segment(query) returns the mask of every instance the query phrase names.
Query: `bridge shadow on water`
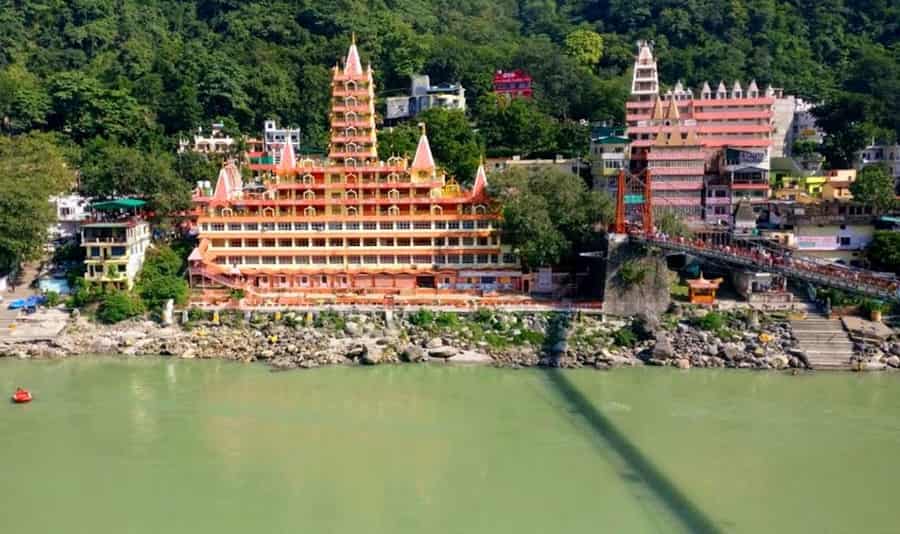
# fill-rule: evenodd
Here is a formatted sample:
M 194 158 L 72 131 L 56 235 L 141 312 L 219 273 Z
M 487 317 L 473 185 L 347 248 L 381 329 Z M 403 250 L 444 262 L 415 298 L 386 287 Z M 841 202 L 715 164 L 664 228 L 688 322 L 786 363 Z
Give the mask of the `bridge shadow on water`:
M 599 409 L 574 385 L 567 374 L 572 372 L 553 367 L 543 368 L 548 382 L 559 396 L 568 404 L 572 411 L 584 419 L 597 440 L 597 445 L 605 451 L 614 453 L 630 471 L 620 475 L 631 483 L 642 484 L 656 500 L 660 502 L 674 518 L 678 520 L 686 531 L 694 533 L 719 534 L 724 532 L 683 492 Z M 567 327 L 569 318 L 565 318 L 563 324 L 557 326 Z

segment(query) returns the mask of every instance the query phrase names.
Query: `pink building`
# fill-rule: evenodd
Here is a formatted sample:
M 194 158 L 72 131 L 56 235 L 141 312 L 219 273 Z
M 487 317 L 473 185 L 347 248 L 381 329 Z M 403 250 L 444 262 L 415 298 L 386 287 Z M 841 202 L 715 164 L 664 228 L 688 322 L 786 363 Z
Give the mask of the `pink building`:
M 774 131 L 773 122 L 776 91 L 770 87 L 761 93 L 754 80 L 745 88 L 737 80 L 729 88 L 721 81 L 714 92 L 706 82 L 696 94 L 691 88 L 685 89 L 680 81 L 671 89 L 660 95 L 657 65 L 649 42 L 638 42 L 638 55 L 635 62 L 630 100 L 626 103 L 627 136 L 632 140 L 632 171 L 640 171 L 647 167 L 655 148 L 660 129 L 669 133 L 677 126 L 684 135 L 687 127 L 694 132 L 704 155 L 704 175 L 713 195 L 702 211 L 707 218 L 722 219 L 730 216 L 732 202 L 746 198 L 755 204 L 762 204 L 768 197 L 768 170 Z M 656 117 L 659 108 L 667 110 L 662 125 Z M 734 191 L 730 188 L 734 182 L 740 186 Z
M 533 92 L 532 87 L 532 77 L 520 69 L 507 72 L 502 71 L 497 71 L 493 79 L 493 87 L 496 94 L 507 95 L 512 98 L 531 98 Z

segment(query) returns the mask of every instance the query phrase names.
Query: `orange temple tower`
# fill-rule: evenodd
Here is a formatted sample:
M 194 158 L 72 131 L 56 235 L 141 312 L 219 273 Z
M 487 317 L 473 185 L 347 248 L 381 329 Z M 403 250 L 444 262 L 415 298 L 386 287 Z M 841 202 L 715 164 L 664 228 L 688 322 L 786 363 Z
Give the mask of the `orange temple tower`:
M 488 197 L 485 170 L 479 167 L 472 189 L 465 190 L 436 166 L 424 126 L 412 162 L 396 155 L 379 161 L 375 126 L 373 72 L 370 66 L 363 68 L 355 42 L 350 47 L 343 67 L 334 66 L 332 81 L 331 141 L 327 158 L 319 161 L 296 155 L 290 142 L 283 146 L 279 163 L 257 183 L 244 183 L 233 162 L 224 166 L 212 191 L 197 191 L 193 200 L 198 210 L 199 244 L 189 258 L 192 285 L 210 299 L 224 298 L 236 288 L 253 301 L 305 304 L 331 298 L 346 302 L 376 302 L 384 298 L 416 300 L 521 291 L 522 281 L 518 260 L 499 240 L 499 207 Z

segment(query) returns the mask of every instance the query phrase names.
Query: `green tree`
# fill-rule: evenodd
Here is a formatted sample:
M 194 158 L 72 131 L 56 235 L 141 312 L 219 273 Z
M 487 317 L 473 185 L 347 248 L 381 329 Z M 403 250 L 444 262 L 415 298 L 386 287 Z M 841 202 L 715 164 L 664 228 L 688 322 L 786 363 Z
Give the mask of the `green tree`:
M 489 181 L 492 194 L 502 203 L 503 224 L 502 228 L 504 241 L 516 249 L 526 267 L 533 268 L 572 260 L 577 253 L 592 245 L 596 237 L 611 219 L 613 208 L 611 199 L 605 194 L 588 190 L 583 180 L 579 177 L 552 167 L 542 167 L 534 169 L 512 169 L 505 172 L 492 175 Z
M 180 305 L 185 303 L 189 294 L 189 287 L 183 276 L 184 261 L 171 248 L 165 245 L 160 245 L 148 251 L 145 261 L 135 287 L 135 291 L 141 298 L 146 306 L 151 309 L 160 309 L 167 299 L 173 299 L 175 303 Z
M 853 195 L 854 200 L 868 204 L 883 212 L 891 209 L 896 205 L 894 180 L 885 164 L 876 164 L 864 167 L 859 173 L 855 181 L 851 183 L 850 190 Z
M 147 199 L 150 203 L 150 208 L 163 218 L 176 211 L 188 208 L 190 204 L 190 186 L 186 181 L 178 177 L 173 169 L 173 159 L 171 155 L 160 153 L 150 153 L 118 144 L 117 142 L 98 139 L 86 146 L 81 165 L 81 188 L 84 193 L 92 197 L 109 198 L 124 196 L 135 196 Z
M 871 263 L 873 268 L 884 271 L 888 271 L 900 274 L 900 232 L 888 231 L 876 231 L 871 242 L 866 250 L 866 256 Z
M 655 222 L 657 229 L 661 232 L 673 237 L 690 237 L 692 234 L 684 220 L 680 218 L 671 211 L 665 211 Z
M 464 112 L 457 110 L 451 110 L 440 108 L 433 108 L 420 113 L 416 119 L 426 124 L 428 137 L 436 162 L 446 170 L 449 175 L 455 177 L 462 183 L 469 183 L 474 179 L 476 171 L 484 151 L 481 143 L 469 124 Z
M 38 255 L 47 239 L 48 228 L 56 219 L 55 211 L 47 198 L 71 188 L 74 183 L 74 174 L 66 161 L 54 135 L 33 133 L 14 138 L 0 137 L 0 269 L 7 268 L 23 260 L 32 259 Z
M 597 33 L 593 31 L 584 29 L 579 29 L 568 34 L 565 39 L 565 44 L 566 52 L 575 59 L 578 63 L 591 68 L 595 67 L 599 62 L 603 53 L 603 38 Z

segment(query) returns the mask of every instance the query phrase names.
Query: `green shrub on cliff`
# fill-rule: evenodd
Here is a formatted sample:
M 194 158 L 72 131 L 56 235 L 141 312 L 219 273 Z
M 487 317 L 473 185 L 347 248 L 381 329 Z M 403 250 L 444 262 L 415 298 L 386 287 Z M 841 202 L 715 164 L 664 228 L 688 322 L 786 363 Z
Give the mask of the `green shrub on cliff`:
M 718 312 L 710 311 L 705 315 L 696 320 L 696 325 L 700 328 L 707 331 L 716 331 L 720 330 L 725 326 L 726 320 L 725 316 Z
M 620 328 L 613 333 L 613 341 L 615 345 L 622 347 L 632 347 L 637 344 L 638 339 L 636 334 L 630 326 L 626 326 Z

